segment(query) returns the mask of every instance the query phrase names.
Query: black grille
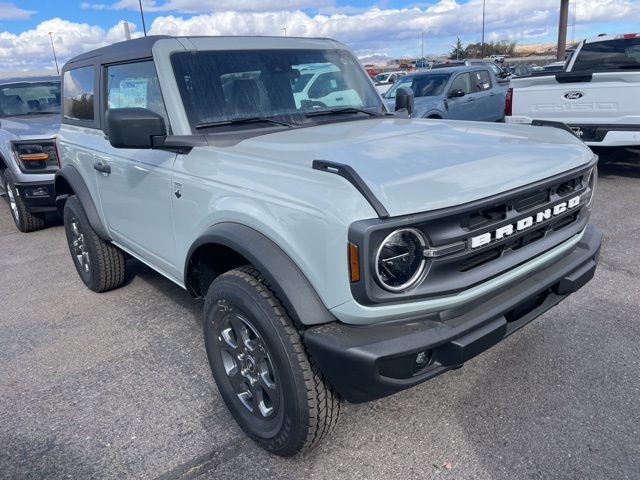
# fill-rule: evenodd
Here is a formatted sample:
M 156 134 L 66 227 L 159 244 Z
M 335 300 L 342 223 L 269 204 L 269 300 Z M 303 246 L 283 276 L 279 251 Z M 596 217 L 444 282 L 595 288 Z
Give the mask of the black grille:
M 354 296 L 359 302 L 366 303 L 394 302 L 453 294 L 475 286 L 527 262 L 556 247 L 584 229 L 589 218 L 589 209 L 585 207 L 585 194 L 589 194 L 588 173 L 594 166 L 595 162 L 565 174 L 496 196 L 493 202 L 489 199 L 437 211 L 386 220 L 364 220 L 353 224 L 350 233 L 350 240 L 365 246 L 366 255 L 370 258 L 387 235 L 398 228 L 409 226 L 421 230 L 425 235 L 432 251 L 456 244 L 464 247 L 449 254 L 428 258 L 425 277 L 421 283 L 401 294 L 387 292 L 378 286 L 372 272 L 372 264 L 366 263 L 363 277 L 368 280 L 351 285 Z M 513 226 L 513 233 L 499 239 L 496 232 L 499 228 Z M 488 233 L 489 243 L 482 241 L 475 248 L 471 248 L 471 239 L 482 236 L 485 241 Z M 581 202 L 568 209 L 569 201 L 579 196 Z M 518 220 L 533 223 L 518 230 Z M 553 215 L 553 208 L 562 204 L 566 206 L 566 210 L 559 209 Z M 546 214 L 548 208 L 552 211 L 549 219 Z

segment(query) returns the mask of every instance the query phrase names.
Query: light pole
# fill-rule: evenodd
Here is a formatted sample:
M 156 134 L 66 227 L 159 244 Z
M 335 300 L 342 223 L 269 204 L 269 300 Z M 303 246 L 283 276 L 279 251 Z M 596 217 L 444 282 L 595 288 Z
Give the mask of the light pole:
M 142 22 L 144 34 L 145 38 L 147 35 L 147 34 L 144 16 L 142 4 L 142 0 L 139 0 L 139 5 Z
M 55 51 L 54 43 L 52 37 L 53 32 L 48 32 L 50 38 L 53 54 L 57 72 L 58 76 L 60 74 L 58 65 L 57 58 Z
M 481 58 L 484 58 L 484 54 L 485 34 L 485 0 L 483 0 L 482 19 L 482 30 L 481 51 Z
M 426 30 L 426 29 L 421 31 L 421 60 L 424 64 L 424 34 Z
M 284 33 L 285 38 L 287 35 L 287 27 L 283 27 L 285 28 L 281 28 L 281 31 L 285 32 Z

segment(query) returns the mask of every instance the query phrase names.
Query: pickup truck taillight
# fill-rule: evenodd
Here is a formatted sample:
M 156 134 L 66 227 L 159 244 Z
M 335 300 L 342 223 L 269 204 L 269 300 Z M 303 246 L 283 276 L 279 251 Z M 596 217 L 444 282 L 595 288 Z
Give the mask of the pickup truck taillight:
M 505 98 L 505 116 L 512 116 L 513 98 L 513 88 L 508 88 Z

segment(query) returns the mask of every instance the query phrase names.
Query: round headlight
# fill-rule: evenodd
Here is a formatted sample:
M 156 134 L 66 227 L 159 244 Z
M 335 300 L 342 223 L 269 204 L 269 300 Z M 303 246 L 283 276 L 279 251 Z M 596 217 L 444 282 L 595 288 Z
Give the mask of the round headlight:
M 411 228 L 403 228 L 395 231 L 386 237 L 377 251 L 375 261 L 375 271 L 377 279 L 382 287 L 393 292 L 403 291 L 414 285 L 420 278 L 425 269 L 426 261 L 424 254 L 426 243 L 424 235 L 418 230 Z

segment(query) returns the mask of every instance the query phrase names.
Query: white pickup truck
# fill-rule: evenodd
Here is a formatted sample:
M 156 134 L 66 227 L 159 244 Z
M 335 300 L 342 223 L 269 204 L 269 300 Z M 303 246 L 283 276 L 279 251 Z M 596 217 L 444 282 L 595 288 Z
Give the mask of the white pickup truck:
M 602 154 L 612 151 L 612 147 L 640 147 L 640 34 L 600 36 L 582 41 L 568 62 L 565 71 L 545 74 L 537 74 L 512 80 L 507 94 L 505 108 L 505 119 L 506 123 L 528 124 L 544 121 L 562 122 L 567 125 L 588 145 Z

